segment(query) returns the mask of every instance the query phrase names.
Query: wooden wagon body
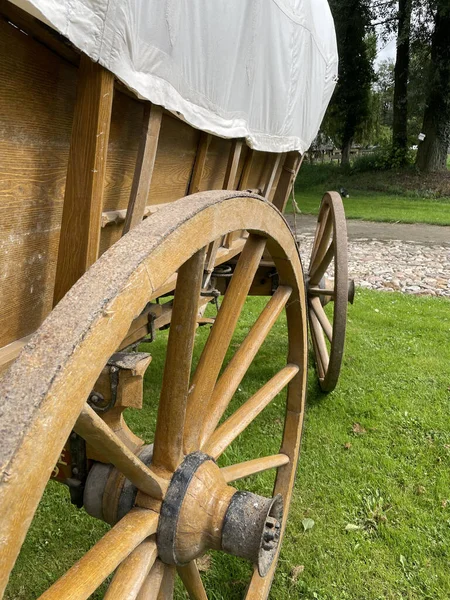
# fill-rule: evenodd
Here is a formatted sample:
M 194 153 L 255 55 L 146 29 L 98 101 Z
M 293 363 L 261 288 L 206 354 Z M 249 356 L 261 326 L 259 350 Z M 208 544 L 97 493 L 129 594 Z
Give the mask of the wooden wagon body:
M 242 138 L 226 139 L 192 127 L 180 115 L 134 96 L 116 77 L 38 19 L 5 0 L 0 0 L 0 363 L 3 446 L 0 450 L 3 546 L 0 564 L 0 595 L 49 475 L 69 486 L 73 502 L 85 506 L 89 513 L 115 526 L 107 536 L 108 559 L 97 545 L 42 598 L 86 598 L 122 561 L 105 598 L 173 598 L 174 564 L 192 599 L 206 598 L 194 560 L 212 547 L 248 559 L 256 565 L 246 598 L 268 597 L 285 520 L 293 488 L 304 412 L 307 351 L 307 304 L 309 295 L 314 349 L 321 383 L 332 390 L 338 373 L 327 374 L 329 360 L 340 367 L 347 298 L 346 255 L 338 236 L 345 236 L 342 208 L 335 194 L 325 195 L 306 290 L 296 242 L 282 216 L 303 157 L 298 151 L 270 152 L 251 149 Z M 154 449 L 130 432 L 121 414 L 128 407 L 142 407 L 142 378 L 151 357 L 131 350 L 171 324 Z M 279 453 L 219 469 L 215 462 L 228 446 L 286 385 L 288 389 Z M 221 425 L 221 418 L 251 362 L 283 308 L 289 321 L 287 365 Z M 247 294 L 273 297 L 221 376 L 222 365 Z M 273 497 L 248 496 L 227 484 L 267 469 L 278 469 Z M 195 330 L 201 324 L 213 325 L 193 379 L 189 382 Z M 205 315 L 205 306 L 225 294 L 216 319 Z M 335 284 L 326 287 L 323 275 L 334 259 Z M 336 305 L 330 325 L 321 306 L 331 299 Z M 247 527 L 255 529 L 252 543 L 238 537 Z M 247 501 L 261 507 L 252 515 Z M 334 337 L 337 348 L 325 346 Z

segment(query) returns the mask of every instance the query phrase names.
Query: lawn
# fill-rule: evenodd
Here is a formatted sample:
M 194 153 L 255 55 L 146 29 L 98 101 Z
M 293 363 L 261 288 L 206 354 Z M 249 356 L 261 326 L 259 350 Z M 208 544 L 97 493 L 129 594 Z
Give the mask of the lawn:
M 447 183 L 447 177 L 442 176 L 446 186 L 440 187 L 441 180 L 438 175 L 421 180 L 418 175 L 410 172 L 402 173 L 396 177 L 394 172 L 380 172 L 357 173 L 343 171 L 335 165 L 314 165 L 304 164 L 301 169 L 295 185 L 296 201 L 301 211 L 307 214 L 317 214 L 322 196 L 326 190 L 338 190 L 342 186 L 348 191 L 350 198 L 343 198 L 347 218 L 377 221 L 412 223 L 425 223 L 441 225 L 450 225 L 450 196 Z M 286 212 L 293 212 L 291 199 Z
M 348 339 L 342 376 L 337 390 L 328 396 L 319 392 L 312 365 L 309 374 L 309 399 L 296 490 L 271 599 L 345 600 L 418 599 L 448 600 L 450 593 L 450 405 L 450 301 L 358 290 L 355 305 L 349 308 Z M 71 505 L 65 489 L 50 483 L 26 540 L 6 597 L 10 600 L 35 598 L 108 528 Z M 280 436 L 282 396 L 276 398 L 244 435 L 224 454 L 223 464 L 273 452 Z M 248 568 L 243 562 L 212 553 L 211 565 L 203 575 L 212 600 L 235 600 L 243 596 Z M 232 404 L 235 408 L 283 365 L 285 323 L 280 319 L 260 353 L 260 358 L 241 385 Z M 148 349 L 154 357 L 149 370 L 145 394 L 146 411 L 128 411 L 127 420 L 134 430 L 148 441 L 152 439 L 165 340 L 165 332 Z M 233 345 L 243 337 L 266 301 L 261 298 L 249 299 Z M 268 473 L 241 482 L 242 486 L 268 495 L 273 479 Z M 311 518 L 315 525 L 305 532 L 302 522 Z M 198 333 L 199 343 L 207 332 L 204 327 Z M 176 598 L 186 598 L 180 590 Z

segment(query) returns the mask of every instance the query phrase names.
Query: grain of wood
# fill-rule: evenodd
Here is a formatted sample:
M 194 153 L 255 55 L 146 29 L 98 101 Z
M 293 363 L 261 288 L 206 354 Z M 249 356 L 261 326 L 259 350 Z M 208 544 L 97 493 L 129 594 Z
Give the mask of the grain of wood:
M 256 417 L 293 378 L 298 372 L 300 368 L 296 365 L 287 365 L 248 400 L 230 417 L 215 431 L 204 447 L 204 452 L 216 459 L 220 456 L 236 437 L 241 434 Z
M 303 159 L 303 156 L 296 152 L 288 152 L 286 155 L 273 198 L 274 205 L 282 212 L 284 212 L 293 186 L 295 181 Z
M 123 235 L 140 222 L 144 216 L 147 201 L 149 194 L 155 162 L 163 113 L 162 107 L 147 103 L 144 109 L 143 126 L 134 175 L 132 188 L 125 221 L 122 232 Z
M 292 289 L 288 287 L 280 286 L 268 303 L 230 361 L 216 384 L 207 408 L 208 418 L 204 423 L 201 438 L 203 444 L 210 437 L 223 415 L 229 403 L 253 360 L 291 295 Z
M 40 596 L 39 600 L 86 600 L 115 568 L 140 544 L 149 536 L 156 532 L 158 520 L 158 515 L 154 512 L 141 509 L 133 509 L 80 559 L 73 567 L 45 592 Z
M 220 468 L 227 483 L 239 480 L 261 472 L 286 465 L 289 463 L 289 457 L 284 454 L 275 455 L 258 458 L 241 463 Z
M 236 268 L 216 319 L 202 353 L 192 380 L 187 405 L 185 432 L 185 453 L 188 453 L 199 447 L 203 419 L 205 418 L 207 407 L 235 328 L 264 249 L 266 241 L 261 237 L 253 235 L 248 238 L 237 264 Z
M 191 600 L 208 600 L 208 599 L 197 565 L 195 561 L 192 561 L 184 566 L 176 568 L 185 588 L 188 593 Z
M 311 297 L 309 300 L 309 304 L 316 317 L 320 324 L 325 334 L 330 342 L 332 341 L 332 326 L 323 308 L 321 301 L 319 297 Z
M 159 560 L 157 559 L 154 564 L 149 574 L 146 578 L 141 588 L 137 597 L 137 600 L 157 600 L 161 586 L 166 566 Z
M 103 204 L 103 192 L 105 183 L 106 165 L 114 86 L 114 76 L 97 63 L 93 63 L 86 55 L 82 55 L 78 78 L 77 98 L 74 116 L 68 166 L 54 294 L 54 304 L 58 303 L 70 288 L 97 259 L 100 245 L 101 219 Z
M 144 583 L 150 572 L 154 564 L 157 554 L 157 546 L 154 538 L 148 538 L 135 548 L 131 553 L 119 566 L 110 584 L 104 597 L 104 600 L 136 600 Z
M 188 192 L 190 194 L 197 193 L 200 189 L 207 157 L 208 148 L 213 137 L 209 134 L 202 132 L 200 135 L 199 143 L 196 156 Z
M 167 482 L 156 475 L 134 454 L 106 424 L 96 412 L 86 404 L 77 420 L 74 429 L 88 444 L 92 446 L 132 482 L 137 488 L 158 499 L 162 499 L 168 486 Z
M 199 301 L 202 282 L 206 249 L 202 248 L 179 269 L 171 319 L 162 386 L 158 410 L 158 415 L 154 443 L 154 449 L 152 465 L 155 470 L 161 470 L 173 473 L 180 464 L 183 454 L 183 437 L 186 407 L 191 369 L 195 330 L 197 326 Z

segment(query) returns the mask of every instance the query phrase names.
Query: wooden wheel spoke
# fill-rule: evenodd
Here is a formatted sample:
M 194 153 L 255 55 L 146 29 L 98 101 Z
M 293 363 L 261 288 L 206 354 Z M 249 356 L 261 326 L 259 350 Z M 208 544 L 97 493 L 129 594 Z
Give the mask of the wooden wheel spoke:
M 227 366 L 224 372 L 219 379 L 215 387 L 207 409 L 208 419 L 204 424 L 202 436 L 202 442 L 206 441 L 217 426 L 230 401 L 257 353 L 287 302 L 292 292 L 292 288 L 285 286 L 280 286 L 266 306 Z
M 114 569 L 140 544 L 149 536 L 156 532 L 158 521 L 158 514 L 152 511 L 137 509 L 133 509 L 98 542 L 68 571 L 40 597 L 40 600 L 83 600 L 88 598 Z
M 188 593 L 191 600 L 208 600 L 206 592 L 201 579 L 197 565 L 195 561 L 192 561 L 185 566 L 179 567 L 178 566 L 177 571 Z
M 205 446 L 204 451 L 208 454 L 217 459 L 239 434 L 244 431 L 247 427 L 256 417 L 289 382 L 299 371 L 299 367 L 293 364 L 289 364 L 273 377 L 216 430 Z
M 324 207 L 322 215 L 319 217 L 319 221 L 317 225 L 311 257 L 309 270 L 311 271 L 314 264 L 321 260 L 321 256 L 327 248 L 332 230 L 332 225 L 333 225 L 331 209 L 328 204 Z
M 317 266 L 313 265 L 310 274 L 310 285 L 314 286 L 319 284 L 321 279 L 325 273 L 329 265 L 334 257 L 335 251 L 334 244 L 335 243 L 331 242 L 328 248 L 323 256 Z
M 322 377 L 325 376 L 328 369 L 329 360 L 329 356 L 324 337 L 319 321 L 316 316 L 314 312 L 310 312 L 310 317 L 311 331 L 313 338 L 313 343 L 315 343 L 316 353 L 319 357 L 323 371 Z
M 159 595 L 165 571 L 166 567 L 161 561 L 157 559 L 154 564 L 150 572 L 144 581 L 138 594 L 136 600 L 158 600 Z
M 173 306 L 161 395 L 159 405 L 152 464 L 156 469 L 162 468 L 170 472 L 174 472 L 182 459 L 182 453 L 183 435 L 195 332 L 196 328 L 205 257 L 205 248 L 198 252 L 179 269 Z
M 173 599 L 175 579 L 176 572 L 174 567 L 170 565 L 165 565 L 164 572 L 160 588 L 157 598 L 157 600 L 171 600 Z
M 82 410 L 73 429 L 101 454 L 107 462 L 111 463 L 118 469 L 139 489 L 157 499 L 162 499 L 169 483 L 151 471 L 120 439 L 96 413 L 87 403 Z
M 199 447 L 203 416 L 207 408 L 208 404 L 242 309 L 265 247 L 266 239 L 256 235 L 250 235 L 239 258 L 236 268 L 216 319 L 204 348 L 191 383 L 188 399 L 184 440 L 184 449 L 187 454 Z
M 156 543 L 154 539 L 147 539 L 138 546 L 122 563 L 117 570 L 112 580 L 104 597 L 105 600 L 114 600 L 118 598 L 126 598 L 126 600 L 135 600 L 138 596 L 143 584 L 147 577 L 155 561 L 157 553 Z
M 309 301 L 310 307 L 314 313 L 330 343 L 332 342 L 332 326 L 324 309 L 321 302 L 319 297 L 311 297 Z
M 222 467 L 221 471 L 227 483 L 229 483 L 268 470 L 280 467 L 287 464 L 291 461 L 288 456 L 284 454 L 279 454 L 275 455 L 269 456 L 259 458 L 230 466 Z

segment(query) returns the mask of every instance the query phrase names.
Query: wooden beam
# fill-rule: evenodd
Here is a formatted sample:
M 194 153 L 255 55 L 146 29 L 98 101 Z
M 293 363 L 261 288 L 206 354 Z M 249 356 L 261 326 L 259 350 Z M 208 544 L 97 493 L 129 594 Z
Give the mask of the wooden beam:
M 195 161 L 191 178 L 188 189 L 188 194 L 193 194 L 200 191 L 200 186 L 206 161 L 208 148 L 212 138 L 211 134 L 203 132 L 200 135 L 200 139 L 196 155 Z
M 252 167 L 254 155 L 254 151 L 250 148 L 248 148 L 243 169 L 239 183 L 238 188 L 240 190 L 247 190 L 250 174 Z
M 296 178 L 303 159 L 303 157 L 300 153 L 292 151 L 287 153 L 273 199 L 273 204 L 282 212 L 284 212 L 291 190 Z
M 86 55 L 82 55 L 79 68 L 77 98 L 75 107 L 65 193 L 54 294 L 55 305 L 98 257 L 106 166 L 114 84 L 114 76 L 98 64 L 92 62 Z
M 224 179 L 223 190 L 234 190 L 236 178 L 243 142 L 244 141 L 237 139 L 233 140 L 228 160 L 227 167 Z
M 262 196 L 268 199 L 270 195 L 278 168 L 280 163 L 281 158 L 281 154 L 277 154 L 274 159 L 270 175 L 263 188 Z
M 111 224 L 118 225 L 125 222 L 126 217 L 127 213 L 127 209 L 117 209 L 119 210 L 102 211 L 101 227 L 103 228 Z M 143 213 L 143 219 L 155 213 L 162 208 L 167 206 L 171 203 L 163 203 L 159 204 L 149 205 L 145 206 Z
M 123 235 L 142 221 L 145 211 L 150 189 L 156 156 L 163 113 L 162 107 L 146 103 L 144 107 L 143 128 L 139 146 L 131 193 L 122 234 Z

